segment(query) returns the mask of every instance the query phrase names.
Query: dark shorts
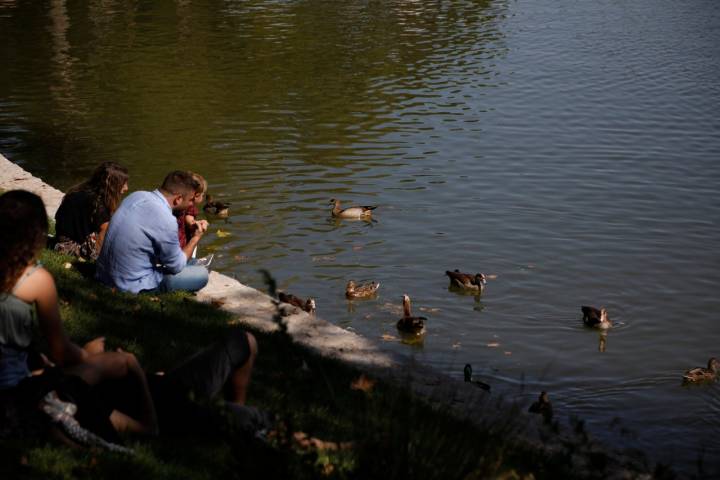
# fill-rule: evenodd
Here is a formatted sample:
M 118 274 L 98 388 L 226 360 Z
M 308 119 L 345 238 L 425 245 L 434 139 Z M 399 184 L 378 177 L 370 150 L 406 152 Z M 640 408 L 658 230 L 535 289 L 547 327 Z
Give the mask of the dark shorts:
M 148 379 L 158 415 L 161 431 L 168 433 L 180 433 L 214 431 L 222 420 L 215 408 L 210 408 L 212 401 L 218 398 L 234 371 L 243 366 L 249 359 L 251 353 L 246 331 L 235 327 L 224 338 L 199 351 L 174 369 L 161 376 L 149 374 Z

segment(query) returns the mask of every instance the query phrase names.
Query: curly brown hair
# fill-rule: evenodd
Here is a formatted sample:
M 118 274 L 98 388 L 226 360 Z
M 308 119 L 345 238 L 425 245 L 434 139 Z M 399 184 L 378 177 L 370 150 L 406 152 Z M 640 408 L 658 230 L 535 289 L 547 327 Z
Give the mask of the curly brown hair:
M 101 211 L 103 207 L 112 215 L 118 207 L 122 198 L 122 191 L 123 187 L 128 181 L 129 177 L 127 169 L 121 165 L 114 162 L 104 162 L 95 169 L 92 175 L 88 180 L 70 188 L 67 193 L 71 193 L 81 191 L 87 192 L 93 198 L 93 206 L 92 221 L 96 222 L 96 215 Z
M 22 190 L 13 190 L 0 195 L 0 252 L 3 252 L 0 256 L 0 292 L 6 293 L 11 291 L 20 275 L 37 257 L 47 240 L 48 225 L 47 214 L 42 199 L 33 193 Z

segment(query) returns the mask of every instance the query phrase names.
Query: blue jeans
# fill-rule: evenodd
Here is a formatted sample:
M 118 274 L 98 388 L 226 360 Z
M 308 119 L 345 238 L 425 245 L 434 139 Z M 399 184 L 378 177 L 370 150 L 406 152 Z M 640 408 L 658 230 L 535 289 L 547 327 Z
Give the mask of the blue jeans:
M 200 290 L 208 283 L 209 277 L 208 269 L 203 266 L 199 266 L 189 263 L 183 270 L 176 274 L 166 274 L 157 289 L 161 292 L 169 292 L 183 290 L 193 292 Z

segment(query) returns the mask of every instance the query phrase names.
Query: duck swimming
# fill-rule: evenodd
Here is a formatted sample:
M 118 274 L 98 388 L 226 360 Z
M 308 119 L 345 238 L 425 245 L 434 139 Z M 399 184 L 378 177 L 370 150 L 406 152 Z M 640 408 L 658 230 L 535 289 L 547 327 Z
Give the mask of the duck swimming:
M 300 298 L 294 295 L 282 292 L 278 292 L 278 299 L 282 302 L 290 304 L 303 310 L 313 315 L 316 309 L 316 304 L 314 298 L 309 298 L 304 301 Z
M 419 335 L 423 333 L 425 329 L 425 325 L 426 317 L 416 316 L 411 316 L 411 305 L 410 298 L 407 294 L 403 294 L 403 317 L 397 321 L 397 327 L 400 331 Z
M 472 368 L 470 364 L 466 364 L 463 371 L 464 373 L 464 382 L 471 383 L 484 390 L 490 391 L 491 387 L 487 384 L 481 381 L 472 379 Z
M 583 313 L 583 321 L 586 326 L 603 329 L 611 328 L 612 324 L 608 317 L 607 311 L 605 308 L 599 309 L 589 306 L 580 306 Z
M 202 209 L 207 213 L 223 217 L 227 216 L 229 212 L 229 203 L 218 201 L 213 201 L 211 195 L 207 195 L 205 204 Z
M 683 376 L 683 381 L 691 383 L 715 380 L 720 372 L 720 362 L 714 356 L 708 360 L 708 368 L 700 367 L 696 367 L 685 372 Z
M 453 271 L 446 271 L 445 274 L 449 277 L 451 285 L 460 288 L 477 291 L 481 294 L 486 284 L 486 278 L 484 274 L 478 273 L 474 275 L 465 273 L 461 273 L 457 268 Z
M 340 200 L 334 199 L 330 199 L 330 205 L 333 205 L 332 216 L 336 218 L 355 219 L 369 219 L 372 215 L 372 211 L 378 207 L 376 206 L 354 206 L 343 209 L 341 208 Z
M 539 396 L 538 400 L 531 405 L 528 410 L 529 412 L 534 413 L 542 414 L 545 420 L 550 420 L 553 415 L 553 410 L 552 405 L 549 399 L 547 392 L 544 391 L 543 390 Z
M 359 298 L 365 298 L 373 296 L 376 293 L 380 286 L 380 282 L 372 282 L 364 284 L 356 284 L 353 280 L 349 280 L 347 284 L 346 289 L 346 296 L 348 299 Z

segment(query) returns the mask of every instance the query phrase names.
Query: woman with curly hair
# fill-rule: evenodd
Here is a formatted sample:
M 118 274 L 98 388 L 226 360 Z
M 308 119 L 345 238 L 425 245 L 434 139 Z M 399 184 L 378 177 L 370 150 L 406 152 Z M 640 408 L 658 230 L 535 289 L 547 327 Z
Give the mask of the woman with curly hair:
M 44 204 L 38 196 L 27 191 L 15 190 L 0 195 L 0 300 L 0 393 L 11 393 L 21 404 L 32 406 L 52 390 L 78 397 L 79 413 L 92 416 L 97 427 L 98 421 L 113 430 L 129 430 L 152 433 L 157 432 L 157 421 L 146 378 L 140 364 L 133 355 L 125 352 L 104 352 L 104 337 L 95 339 L 80 347 L 69 339 L 63 327 L 58 304 L 58 296 L 53 276 L 36 261 L 46 242 L 48 225 Z M 141 413 L 137 420 L 112 408 L 103 409 L 92 400 L 91 387 L 104 380 L 127 378 L 131 378 L 142 388 Z M 43 337 L 47 345 L 47 356 L 39 355 L 43 360 L 31 374 L 29 362 L 36 342 L 36 330 Z
M 54 250 L 64 253 L 89 259 L 96 259 L 100 251 L 106 230 L 109 224 L 110 218 L 119 205 L 123 194 L 128 191 L 128 172 L 126 168 L 114 162 L 104 162 L 96 168 L 90 179 L 71 188 L 65 196 L 55 216 L 57 242 Z

